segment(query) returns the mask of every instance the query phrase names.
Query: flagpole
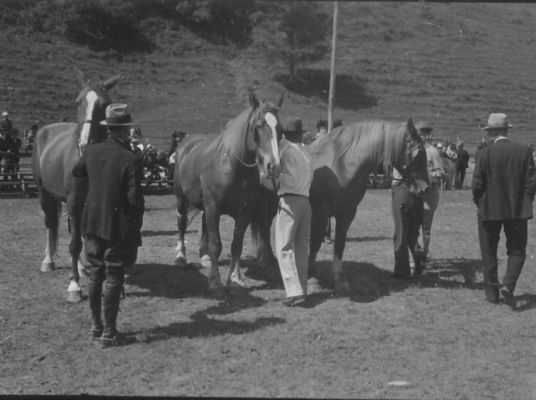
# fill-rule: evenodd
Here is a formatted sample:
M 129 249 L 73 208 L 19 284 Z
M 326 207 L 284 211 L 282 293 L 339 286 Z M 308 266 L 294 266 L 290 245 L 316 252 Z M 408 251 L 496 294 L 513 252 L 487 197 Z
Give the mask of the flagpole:
M 337 32 L 338 8 L 338 1 L 334 1 L 333 21 L 332 44 L 331 58 L 330 73 L 330 82 L 328 104 L 328 132 L 331 132 L 333 124 L 333 104 L 335 89 L 335 78 L 336 74 L 335 69 L 336 44 Z

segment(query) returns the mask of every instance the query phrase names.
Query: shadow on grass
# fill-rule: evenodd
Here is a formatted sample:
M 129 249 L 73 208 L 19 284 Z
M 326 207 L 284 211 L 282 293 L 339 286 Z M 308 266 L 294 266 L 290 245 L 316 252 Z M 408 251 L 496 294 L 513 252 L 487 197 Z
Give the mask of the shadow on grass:
M 241 265 L 245 270 L 245 277 L 259 281 L 264 281 L 265 283 L 260 286 L 256 287 L 256 290 L 269 289 L 283 289 L 283 284 L 279 268 L 276 260 L 268 265 L 259 262 L 255 259 L 241 259 Z
M 515 298 L 517 302 L 517 306 L 515 310 L 513 311 L 520 312 L 521 312 L 536 308 L 536 295 L 532 294 L 528 294 L 526 293 L 524 294 L 519 296 L 515 296 Z
M 343 262 L 343 274 L 349 285 L 350 290 L 348 296 L 351 301 L 360 302 L 373 302 L 394 292 L 403 291 L 410 287 L 465 288 L 475 290 L 483 290 L 483 282 L 476 282 L 476 272 L 481 269 L 480 260 L 453 259 L 433 261 L 431 268 L 425 270 L 421 276 L 405 280 L 397 279 L 393 277 L 392 271 L 382 269 L 373 264 L 369 263 Z M 333 289 L 333 282 L 330 261 L 318 261 L 315 266 L 322 288 Z M 325 295 L 323 300 L 329 298 Z
M 218 320 L 209 317 L 203 312 L 198 312 L 191 316 L 192 321 L 186 322 L 175 322 L 163 327 L 158 327 L 153 329 L 127 333 L 128 344 L 136 343 L 147 343 L 156 341 L 167 340 L 173 337 L 184 337 L 188 338 L 207 337 L 211 337 L 228 334 L 239 335 L 245 334 L 270 326 L 286 322 L 284 319 L 276 317 L 261 317 L 251 321 Z
M 273 78 L 290 91 L 303 96 L 316 98 L 327 103 L 328 99 L 330 80 L 330 70 L 299 69 L 296 73 L 296 79 L 290 82 L 288 74 L 278 74 Z M 378 102 L 375 97 L 367 93 L 366 84 L 366 80 L 354 75 L 338 74 L 335 84 L 335 91 L 337 94 L 334 106 L 345 109 L 356 110 L 376 106 Z
M 137 264 L 126 274 L 125 283 L 128 285 L 134 285 L 149 291 L 135 292 L 127 290 L 127 296 L 153 296 L 171 298 L 183 298 L 191 296 L 208 295 L 208 288 L 207 277 L 200 272 L 200 266 L 197 264 L 189 264 L 183 268 L 168 264 Z
M 143 230 L 141 233 L 143 238 L 144 237 L 165 236 L 174 236 L 176 235 L 178 239 L 178 231 L 176 230 L 164 230 L 160 231 L 148 230 Z M 196 230 L 187 230 L 184 234 L 190 234 L 199 232 Z
M 346 238 L 346 242 L 358 242 L 356 243 L 363 242 L 371 242 L 387 240 L 392 240 L 392 237 L 382 236 L 372 236 L 368 237 L 364 237 Z

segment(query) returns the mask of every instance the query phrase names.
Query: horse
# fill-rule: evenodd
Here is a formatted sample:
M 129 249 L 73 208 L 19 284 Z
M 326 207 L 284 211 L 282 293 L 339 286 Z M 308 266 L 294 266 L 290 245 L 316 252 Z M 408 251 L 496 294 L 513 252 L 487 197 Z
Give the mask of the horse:
M 355 216 L 357 207 L 363 198 L 367 188 L 369 174 L 381 164 L 385 172 L 394 166 L 403 176 L 420 183 L 428 181 L 424 145 L 410 117 L 405 123 L 377 120 L 353 123 L 335 129 L 329 134 L 306 146 L 311 155 L 313 175 L 310 191 L 310 201 L 312 213 L 308 278 L 309 291 L 315 291 L 318 287 L 318 278 L 314 267 L 317 254 L 321 244 L 328 218 L 335 217 L 336 222 L 332 269 L 335 291 L 346 292 L 349 286 L 342 276 L 342 261 L 348 229 Z
M 212 139 L 187 137 L 179 143 L 175 152 L 175 162 L 173 190 L 177 199 L 177 209 L 179 238 L 176 249 L 175 265 L 180 266 L 186 265 L 185 247 L 184 238 L 188 221 L 188 208 L 196 208 L 202 211 L 202 235 L 199 253 L 202 266 L 209 267 L 208 280 L 209 292 L 216 297 L 224 297 L 226 293 L 219 274 L 218 261 L 222 248 L 219 229 L 220 215 L 229 215 L 234 219 L 235 224 L 231 248 L 231 266 L 226 285 L 231 290 L 244 288 L 245 284 L 241 277 L 239 266 L 244 234 L 249 224 L 256 220 L 257 201 L 261 193 L 260 179 L 275 179 L 279 173 L 280 165 L 278 143 L 282 130 L 277 114 L 283 100 L 282 95 L 276 105 L 266 101 L 260 102 L 251 91 L 249 97 L 249 107 L 227 123 L 221 134 Z
M 87 180 L 79 179 L 74 179 L 71 172 L 74 165 L 80 158 L 84 148 L 92 143 L 104 140 L 107 134 L 106 127 L 98 123 L 105 118 L 105 111 L 111 100 L 108 91 L 115 86 L 122 74 L 115 76 L 101 83 L 93 84 L 91 80 L 87 80 L 82 72 L 78 70 L 78 77 L 82 88 L 76 99 L 78 107 L 78 123 L 61 122 L 47 125 L 38 130 L 34 139 L 34 147 L 32 157 L 32 166 L 35 183 L 38 190 L 41 208 L 45 216 L 44 220 L 47 232 L 47 238 L 44 258 L 41 265 L 41 272 L 47 272 L 55 269 L 54 258 L 56 254 L 57 246 L 59 214 L 61 210 L 61 201 L 67 204 L 70 238 L 69 248 L 72 264 L 68 294 L 68 300 L 74 302 L 81 300 L 81 292 L 79 284 L 80 275 L 78 269 L 78 261 L 82 246 L 80 226 L 83 205 L 87 191 Z M 78 198 L 74 193 L 80 193 Z

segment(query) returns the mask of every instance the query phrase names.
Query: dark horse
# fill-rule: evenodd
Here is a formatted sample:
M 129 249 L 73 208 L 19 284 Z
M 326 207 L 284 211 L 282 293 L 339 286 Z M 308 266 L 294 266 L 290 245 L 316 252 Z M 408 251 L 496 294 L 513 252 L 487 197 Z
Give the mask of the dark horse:
M 312 289 L 317 284 L 314 265 L 323 237 L 328 217 L 335 217 L 336 223 L 332 270 L 335 289 L 339 291 L 346 291 L 348 286 L 342 275 L 342 260 L 348 229 L 355 216 L 357 207 L 365 194 L 369 174 L 381 163 L 386 171 L 391 166 L 396 168 L 403 176 L 420 185 L 428 181 L 426 169 L 426 158 L 423 143 L 411 119 L 403 123 L 378 120 L 354 123 L 334 129 L 331 133 L 306 146 L 310 153 L 313 166 L 313 179 L 310 191 L 310 200 L 312 211 L 309 266 L 310 285 Z
M 278 140 L 281 135 L 281 129 L 277 114 L 282 102 L 282 96 L 277 106 L 267 102 L 259 102 L 252 92 L 249 96 L 250 107 L 243 111 L 240 115 L 228 122 L 222 133 L 211 140 L 190 137 L 183 140 L 176 148 L 174 178 L 174 189 L 177 199 L 179 237 L 175 262 L 178 266 L 186 264 L 184 237 L 187 225 L 188 208 L 193 207 L 203 211 L 201 244 L 199 252 L 202 265 L 210 268 L 208 276 L 209 291 L 216 296 L 223 296 L 225 292 L 218 269 L 218 261 L 222 248 L 219 229 L 220 215 L 230 215 L 234 220 L 235 224 L 231 250 L 231 268 L 227 281 L 227 287 L 244 286 L 239 267 L 239 262 L 242 250 L 244 233 L 248 226 L 255 218 L 255 212 L 261 191 L 260 178 L 276 178 L 280 168 Z
M 81 295 L 79 284 L 78 260 L 82 247 L 80 227 L 81 212 L 85 198 L 83 189 L 79 198 L 75 198 L 75 184 L 85 186 L 87 192 L 87 181 L 73 179 L 71 171 L 74 165 L 80 158 L 81 153 L 86 145 L 104 140 L 106 136 L 106 128 L 98 123 L 105 118 L 105 109 L 112 102 L 108 92 L 117 82 L 121 75 L 116 76 L 100 84 L 92 84 L 79 70 L 79 78 L 82 89 L 76 100 L 78 107 L 78 123 L 56 123 L 45 126 L 38 131 L 35 137 L 32 159 L 33 174 L 39 192 L 40 204 L 45 216 L 45 224 L 47 231 L 47 240 L 45 254 L 40 271 L 47 272 L 55 268 L 54 259 L 57 246 L 59 214 L 61 207 L 61 202 L 66 202 L 69 216 L 69 223 L 70 239 L 69 250 L 72 260 L 71 282 L 68 289 L 68 300 L 73 301 L 80 301 Z

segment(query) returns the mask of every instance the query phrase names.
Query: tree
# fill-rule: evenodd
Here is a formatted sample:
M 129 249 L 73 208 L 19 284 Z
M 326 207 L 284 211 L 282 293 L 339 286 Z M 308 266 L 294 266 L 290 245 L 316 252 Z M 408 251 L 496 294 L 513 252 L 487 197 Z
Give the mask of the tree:
M 285 61 L 289 71 L 289 82 L 295 82 L 298 64 L 322 59 L 329 48 L 327 38 L 330 26 L 330 15 L 320 10 L 318 3 L 310 2 L 291 1 L 285 2 L 271 3 L 263 8 L 263 13 L 258 16 L 258 28 L 254 31 L 255 43 L 266 48 L 270 56 Z

